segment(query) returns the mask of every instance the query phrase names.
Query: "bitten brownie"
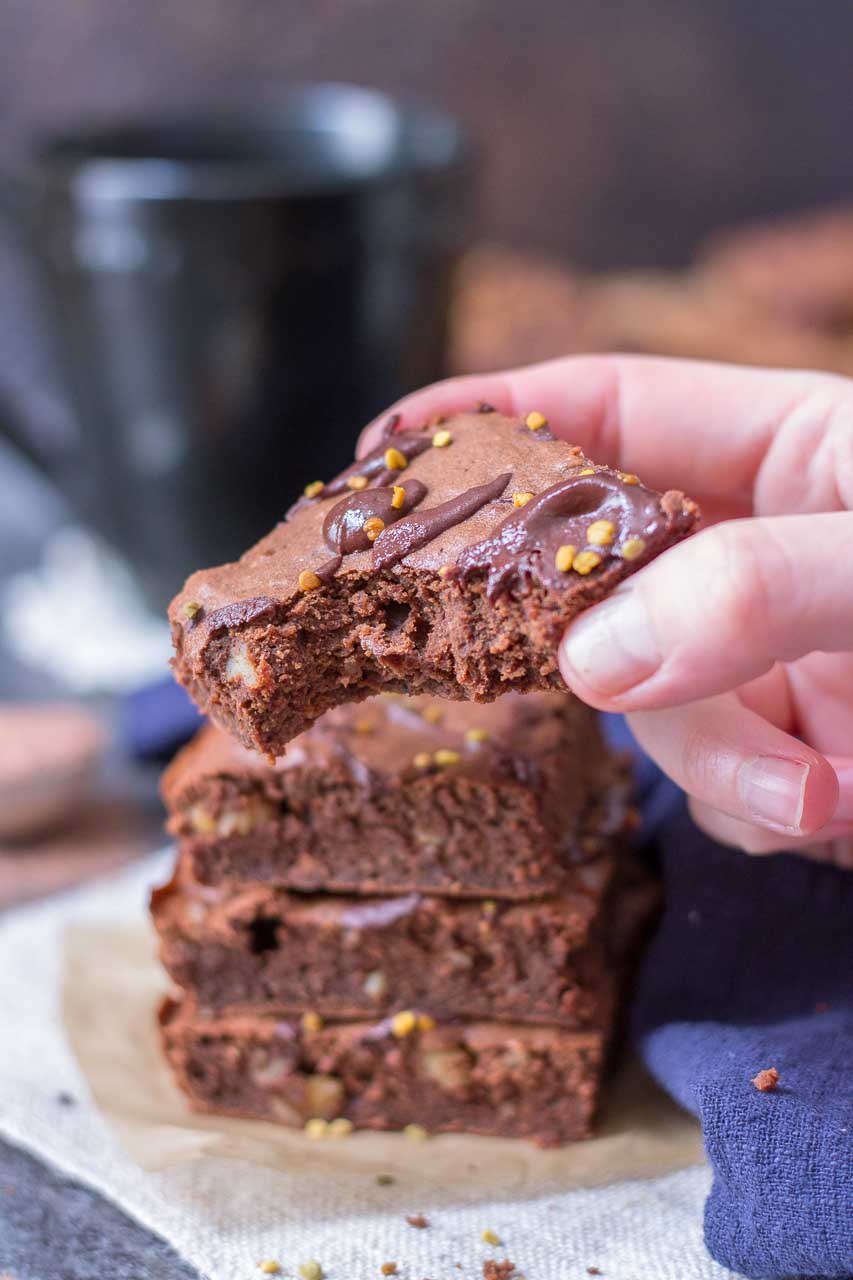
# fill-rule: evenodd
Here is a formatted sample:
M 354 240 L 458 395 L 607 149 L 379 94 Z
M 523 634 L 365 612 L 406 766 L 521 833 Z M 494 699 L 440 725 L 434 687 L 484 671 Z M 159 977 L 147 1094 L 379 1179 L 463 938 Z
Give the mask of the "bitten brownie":
M 555 654 L 564 627 L 579 611 L 604 597 L 630 573 L 692 530 L 698 517 L 697 506 L 678 492 L 656 493 L 631 476 L 591 463 L 578 448 L 554 437 L 540 413 L 511 419 L 482 406 L 482 410 L 415 427 L 391 416 L 380 444 L 333 480 L 311 484 L 280 525 L 236 563 L 194 574 L 171 606 L 176 674 L 200 706 L 242 742 L 274 757 L 282 753 L 288 741 L 331 707 L 385 690 L 489 701 L 507 692 L 561 687 Z
M 220 894 L 194 884 L 183 867 L 172 882 L 152 894 L 152 912 L 161 940 L 161 960 L 174 982 L 192 993 L 200 1009 L 206 1012 L 314 1013 L 334 1018 L 371 1018 L 410 1006 L 425 1009 L 438 1018 L 460 1017 L 602 1028 L 611 1022 L 618 978 L 656 899 L 656 891 L 644 879 L 626 887 L 624 869 L 616 895 L 611 895 L 616 861 L 604 858 L 579 870 L 574 889 L 531 902 L 455 901 L 413 894 L 389 899 L 296 895 L 260 886 Z M 609 911 L 610 896 L 618 896 L 618 910 Z
M 571 868 L 609 850 L 630 817 L 626 766 L 606 750 L 595 714 L 569 694 L 510 695 L 488 705 L 383 696 L 363 705 L 337 708 L 293 742 L 273 766 L 209 726 L 179 755 L 164 777 L 163 790 L 171 832 L 177 836 L 193 878 L 205 885 L 265 884 L 303 891 L 392 895 L 416 892 L 471 897 L 529 898 L 569 886 Z
M 407 1009 L 405 1021 L 329 1023 L 316 1029 L 264 1015 L 238 1015 L 217 1019 L 200 1015 L 189 1000 L 178 1003 L 168 998 L 161 1009 L 161 1032 L 165 1052 L 178 1082 L 196 1110 L 271 1120 L 295 1127 L 328 1122 L 369 1129 L 399 1129 L 413 1124 L 419 1133 L 447 1131 L 530 1138 L 540 1146 L 554 1146 L 588 1136 L 597 1103 L 606 1042 L 604 1034 L 552 1028 L 462 1021 L 434 1026 L 431 1016 Z

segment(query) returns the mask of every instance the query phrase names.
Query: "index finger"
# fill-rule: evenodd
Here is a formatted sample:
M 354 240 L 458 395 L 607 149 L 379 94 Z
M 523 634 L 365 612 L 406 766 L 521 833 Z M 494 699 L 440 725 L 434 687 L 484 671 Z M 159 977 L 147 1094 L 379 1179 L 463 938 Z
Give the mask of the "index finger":
M 533 410 L 544 413 L 554 434 L 580 445 L 589 456 L 623 470 L 640 474 L 645 483 L 663 490 L 677 485 L 707 503 L 750 509 L 757 474 L 775 438 L 786 424 L 794 421 L 812 396 L 817 401 L 851 397 L 851 384 L 844 378 L 811 372 L 752 369 L 713 363 L 641 356 L 597 355 L 565 358 L 497 374 L 467 376 L 443 381 L 407 396 L 394 407 L 405 425 L 470 408 L 484 400 L 505 414 L 524 415 Z M 361 436 L 359 454 L 374 444 L 381 424 L 377 420 Z

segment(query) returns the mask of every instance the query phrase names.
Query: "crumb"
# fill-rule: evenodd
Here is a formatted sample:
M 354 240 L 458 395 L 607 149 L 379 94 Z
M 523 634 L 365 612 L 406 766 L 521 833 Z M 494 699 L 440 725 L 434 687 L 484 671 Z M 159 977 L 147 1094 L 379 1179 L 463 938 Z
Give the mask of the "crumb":
M 76 1105 L 76 1100 L 71 1094 L 66 1091 L 60 1091 L 56 1096 L 56 1101 L 60 1106 L 69 1107 Z
M 412 1227 L 421 1229 L 429 1227 L 429 1221 L 423 1214 L 407 1215 L 406 1222 Z
M 383 1186 L 389 1186 L 394 1184 L 395 1180 L 393 1176 L 389 1174 L 382 1173 L 375 1176 L 375 1181 L 376 1185 Z
M 593 1276 L 599 1276 L 603 1275 L 602 1271 L 597 1267 L 591 1266 L 586 1268 L 587 1274 Z
M 515 1267 L 514 1263 L 508 1260 L 499 1261 L 492 1259 L 488 1259 L 483 1262 L 483 1280 L 509 1280 L 515 1272 Z
M 384 1276 L 392 1276 L 397 1275 L 397 1266 L 396 1262 L 386 1262 L 381 1265 L 381 1274 Z
M 773 1091 L 777 1089 L 779 1078 L 780 1078 L 778 1070 L 774 1067 L 761 1070 L 751 1081 L 757 1090 L 764 1092 Z

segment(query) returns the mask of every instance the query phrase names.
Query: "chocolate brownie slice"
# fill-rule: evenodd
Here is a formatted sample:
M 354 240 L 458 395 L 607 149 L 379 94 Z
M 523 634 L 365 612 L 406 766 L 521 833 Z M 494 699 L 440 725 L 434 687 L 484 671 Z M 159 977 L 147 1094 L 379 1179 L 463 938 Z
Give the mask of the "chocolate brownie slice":
M 447 1131 L 530 1138 L 540 1146 L 554 1146 L 589 1136 L 598 1097 L 607 1037 L 600 1031 L 573 1032 L 560 1028 L 464 1021 L 435 1025 L 430 1016 L 407 1010 L 406 1017 L 379 1022 L 336 1022 L 311 1030 L 296 1022 L 258 1014 L 213 1018 L 200 1015 L 192 1003 L 168 1000 L 161 1009 L 161 1032 L 165 1052 L 177 1080 L 196 1110 L 276 1121 L 291 1126 L 334 1124 L 370 1129 L 400 1129 L 412 1124 L 418 1133 Z
M 532 897 L 563 885 L 567 868 L 607 850 L 630 817 L 626 765 L 607 752 L 594 712 L 566 694 L 511 695 L 485 706 L 392 696 L 334 710 L 290 745 L 274 766 L 209 726 L 174 761 L 162 782 L 170 829 L 178 837 L 195 878 L 206 885 L 259 882 L 302 891 L 379 894 L 422 892 L 463 896 Z
M 213 1013 L 244 1011 L 291 1014 L 307 1009 L 329 1018 L 370 1018 L 403 1007 L 420 1007 L 441 1018 L 455 1016 L 524 1022 L 550 1022 L 569 1027 L 608 1025 L 622 958 L 632 947 L 657 897 L 645 882 L 635 883 L 627 901 L 620 902 L 618 926 L 610 923 L 607 899 L 614 879 L 615 859 L 601 859 L 580 869 L 572 890 L 528 902 L 448 900 L 414 894 L 387 899 L 296 895 L 266 887 L 247 888 L 233 893 L 216 893 L 194 884 L 184 864 L 174 879 L 152 895 L 152 912 L 161 940 L 161 960 L 175 983 L 192 993 L 200 1008 Z
M 414 427 L 392 416 L 379 445 L 332 481 L 311 485 L 278 527 L 234 564 L 194 574 L 171 606 L 176 674 L 202 708 L 243 742 L 273 756 L 329 708 L 387 690 L 489 701 L 511 690 L 560 688 L 555 651 L 566 623 L 661 551 L 690 532 L 697 519 L 696 505 L 675 491 L 660 495 L 626 474 L 590 462 L 578 448 L 554 437 L 540 414 L 510 419 L 483 406 L 483 411 L 456 415 L 445 422 Z

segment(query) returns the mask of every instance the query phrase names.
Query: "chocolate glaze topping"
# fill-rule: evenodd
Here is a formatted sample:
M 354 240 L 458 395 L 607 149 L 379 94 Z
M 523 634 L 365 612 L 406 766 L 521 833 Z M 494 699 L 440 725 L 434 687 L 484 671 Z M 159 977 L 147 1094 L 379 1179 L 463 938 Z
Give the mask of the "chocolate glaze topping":
M 330 549 L 344 555 L 357 551 L 367 551 L 373 544 L 364 528 L 365 522 L 371 518 L 380 518 L 386 527 L 398 521 L 422 501 L 427 492 L 426 485 L 415 479 L 406 479 L 404 474 L 400 472 L 400 486 L 404 491 L 403 503 L 398 509 L 393 506 L 394 486 L 384 486 L 353 492 L 330 509 L 323 524 L 323 537 Z
M 374 569 L 382 570 L 394 564 L 418 548 L 425 545 L 453 526 L 469 518 L 487 504 L 500 496 L 511 478 L 511 472 L 506 472 L 490 482 L 466 490 L 447 501 L 425 511 L 419 511 L 398 522 L 382 532 L 374 543 L 373 558 Z
M 601 562 L 622 557 L 622 548 L 628 540 L 642 539 L 643 551 L 632 558 L 632 568 L 640 566 L 656 553 L 675 529 L 690 530 L 696 515 L 685 508 L 683 494 L 672 492 L 661 496 L 641 484 L 628 482 L 606 471 L 590 476 L 572 476 L 545 490 L 503 521 L 489 538 L 462 550 L 449 576 L 462 581 L 477 573 L 486 573 L 488 598 L 535 580 L 555 589 L 567 584 L 570 576 L 556 567 L 555 559 L 559 547 L 568 545 L 580 552 L 587 548 L 601 557 Z M 588 546 L 587 532 L 592 522 L 610 521 L 614 528 L 611 542 Z
M 385 459 L 386 452 L 389 447 L 389 439 L 393 442 L 390 446 L 397 450 L 409 461 L 432 447 L 432 439 L 430 434 L 413 432 L 395 432 L 392 426 L 391 433 L 385 434 L 381 443 L 362 458 L 352 464 L 326 485 L 317 497 L 324 498 L 347 492 L 349 488 L 347 481 L 354 476 L 363 476 L 370 480 L 377 480 L 379 484 L 385 484 L 393 477 L 402 477 L 405 473 L 388 468 Z

